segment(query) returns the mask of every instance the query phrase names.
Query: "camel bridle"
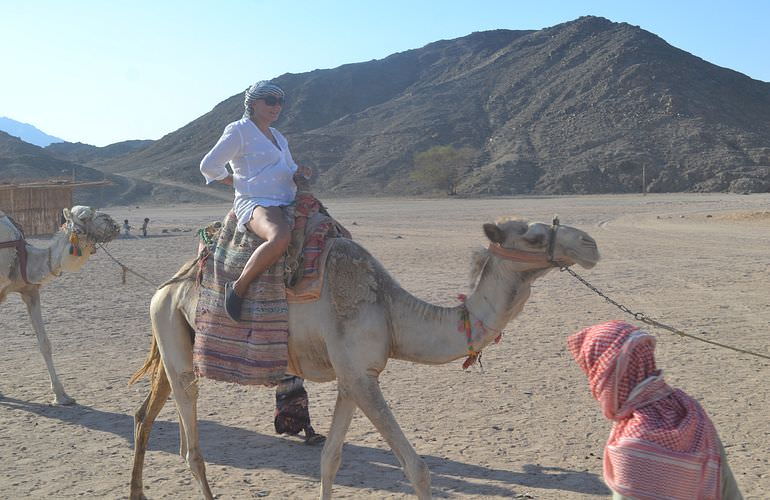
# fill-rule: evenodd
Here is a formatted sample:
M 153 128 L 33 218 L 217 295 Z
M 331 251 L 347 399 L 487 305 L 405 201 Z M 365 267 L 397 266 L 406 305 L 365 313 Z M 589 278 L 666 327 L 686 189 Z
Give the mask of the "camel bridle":
M 509 261 L 536 264 L 546 267 L 558 267 L 564 269 L 568 268 L 554 259 L 555 243 L 558 229 L 560 225 L 558 217 L 555 216 L 549 229 L 546 253 L 532 252 L 502 247 L 499 243 L 490 243 L 488 248 L 491 254 Z M 471 322 L 471 314 L 465 303 L 467 297 L 463 293 L 457 297 L 461 300 L 461 316 L 458 329 L 466 334 L 468 355 L 462 366 L 464 371 L 477 362 L 481 365 L 481 359 L 482 351 L 473 348 L 473 332 Z M 476 322 L 485 332 L 489 330 L 498 334 L 493 342 L 498 343 L 502 336 L 502 331 L 493 329 L 485 325 L 480 320 Z
M 488 249 L 490 253 L 498 257 L 515 262 L 529 263 L 534 264 L 540 264 L 546 267 L 566 267 L 562 264 L 554 259 L 554 254 L 557 232 L 559 228 L 560 224 L 558 217 L 554 217 L 548 233 L 548 240 L 545 253 L 527 251 L 502 247 L 499 243 L 490 243 Z
M 89 230 L 84 223 L 78 220 L 72 219 L 68 224 L 70 232 L 79 236 L 83 236 L 87 239 L 92 240 L 98 243 L 98 239 L 102 239 L 95 235 L 93 231 L 89 231 Z
M 97 244 L 106 243 L 110 241 L 118 234 L 119 230 L 118 226 L 112 219 L 108 217 L 104 227 L 99 227 L 95 222 L 100 213 L 95 211 L 94 215 L 84 222 L 74 217 L 68 220 L 66 225 L 72 235 L 76 235 L 74 241 L 71 240 L 72 244 L 79 246 L 79 241 L 80 237 L 84 237 L 91 245 L 92 249 L 91 254 L 95 253 Z

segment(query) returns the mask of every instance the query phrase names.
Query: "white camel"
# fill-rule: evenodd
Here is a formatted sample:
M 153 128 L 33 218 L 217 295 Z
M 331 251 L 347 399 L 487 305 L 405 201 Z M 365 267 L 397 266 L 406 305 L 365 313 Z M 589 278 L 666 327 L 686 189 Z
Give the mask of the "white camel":
M 34 247 L 25 241 L 21 232 L 4 213 L 0 210 L 0 304 L 4 301 L 9 293 L 16 292 L 20 294 L 26 306 L 36 335 L 39 348 L 43 356 L 49 373 L 52 389 L 55 395 L 54 404 L 63 405 L 75 403 L 74 399 L 67 395 L 56 373 L 52 359 L 51 346 L 46 333 L 42 316 L 39 290 L 41 286 L 59 276 L 63 271 L 72 272 L 79 270 L 96 250 L 96 244 L 112 240 L 119 232 L 118 226 L 109 215 L 84 206 L 75 206 L 70 210 L 65 208 L 63 212 L 66 222 L 54 236 L 49 246 L 44 248 Z
M 530 294 L 531 283 L 557 265 L 592 267 L 600 260 L 596 243 L 587 233 L 570 227 L 511 220 L 483 225 L 484 231 L 491 242 L 489 249 L 477 252 L 471 278 L 476 287 L 462 307 L 440 307 L 424 302 L 405 291 L 365 249 L 350 239 L 336 240 L 328 256 L 325 281 L 319 301 L 289 306 L 289 372 L 315 382 L 338 381 L 338 393 L 331 426 L 321 457 L 321 499 L 331 498 L 333 481 L 340 464 L 343 441 L 356 407 L 360 408 L 392 448 L 419 498 L 431 498 L 430 472 L 403 434 L 380 390 L 378 377 L 390 358 L 428 364 L 443 364 L 478 352 L 495 339 L 511 319 L 521 311 Z M 199 446 L 196 402 L 198 393 L 192 360 L 196 304 L 198 299 L 195 276 L 195 260 L 185 265 L 170 282 L 155 293 L 150 306 L 153 340 L 145 365 L 132 377 L 132 382 L 146 374 L 152 374 L 151 391 L 135 415 L 135 448 L 130 499 L 144 499 L 142 479 L 143 463 L 152 424 L 171 393 L 180 417 L 180 450 L 206 499 L 213 498 L 205 473 L 205 464 Z M 458 322 L 466 320 L 473 328 L 470 342 L 458 329 Z

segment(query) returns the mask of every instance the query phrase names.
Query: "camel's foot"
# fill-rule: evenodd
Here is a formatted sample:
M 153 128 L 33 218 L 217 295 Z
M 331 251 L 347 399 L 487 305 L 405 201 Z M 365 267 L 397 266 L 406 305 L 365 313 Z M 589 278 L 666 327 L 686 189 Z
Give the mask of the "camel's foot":
M 53 405 L 60 406 L 72 405 L 76 404 L 76 400 L 65 393 L 60 395 L 56 395 L 52 403 Z
M 132 491 L 130 494 L 130 500 L 148 500 L 148 499 L 144 494 L 143 492 L 135 493 L 137 492 Z

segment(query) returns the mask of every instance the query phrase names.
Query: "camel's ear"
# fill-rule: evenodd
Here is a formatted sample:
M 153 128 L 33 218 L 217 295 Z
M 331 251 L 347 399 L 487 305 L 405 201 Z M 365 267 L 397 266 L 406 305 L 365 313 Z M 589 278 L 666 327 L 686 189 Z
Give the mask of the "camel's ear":
M 483 225 L 484 232 L 488 239 L 494 243 L 502 244 L 505 240 L 505 233 L 496 225 L 491 223 L 487 223 Z
M 68 208 L 64 208 L 62 211 L 63 217 L 64 215 L 65 220 L 70 221 L 72 220 L 72 216 L 70 211 Z

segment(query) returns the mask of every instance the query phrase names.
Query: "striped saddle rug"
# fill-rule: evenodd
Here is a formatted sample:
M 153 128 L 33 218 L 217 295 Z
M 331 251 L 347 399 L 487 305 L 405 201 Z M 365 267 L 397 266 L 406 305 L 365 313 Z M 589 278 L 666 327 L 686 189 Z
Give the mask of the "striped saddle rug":
M 243 302 L 241 322 L 232 322 L 224 311 L 224 285 L 238 278 L 245 264 L 253 252 L 263 241 L 252 233 L 236 231 L 237 219 L 233 212 L 228 213 L 222 224 L 211 225 L 199 231 L 202 240 L 199 261 L 199 298 L 196 314 L 193 359 L 196 376 L 245 385 L 275 386 L 285 376 L 288 360 L 288 314 L 287 283 L 302 290 L 299 294 L 303 302 L 319 297 L 325 251 L 332 245 L 326 243 L 328 238 L 349 236 L 348 232 L 328 215 L 322 205 L 310 193 L 299 193 L 295 204 L 284 208 L 285 215 L 293 224 L 292 243 L 288 252 L 250 285 L 248 293 Z

